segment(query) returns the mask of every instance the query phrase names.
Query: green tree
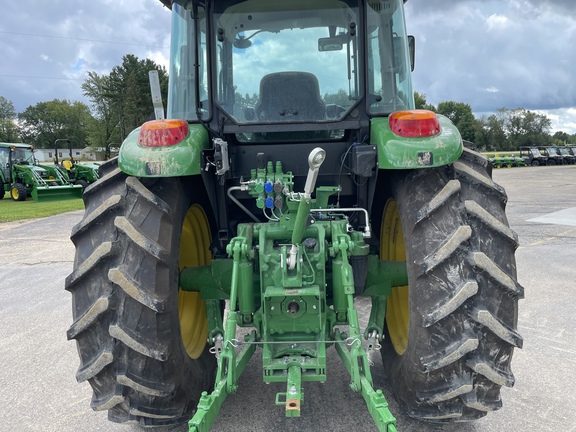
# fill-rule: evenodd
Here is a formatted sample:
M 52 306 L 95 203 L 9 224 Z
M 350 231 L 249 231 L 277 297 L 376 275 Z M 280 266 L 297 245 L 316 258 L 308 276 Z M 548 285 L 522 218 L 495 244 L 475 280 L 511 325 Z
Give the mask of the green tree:
M 33 106 L 29 106 L 26 110 L 18 115 L 19 120 L 21 124 L 20 136 L 22 141 L 39 147 L 48 148 L 52 147 L 55 140 L 61 138 L 65 138 L 70 139 L 75 148 L 82 148 L 88 146 L 87 133 L 87 127 L 93 119 L 88 106 L 78 101 L 72 102 L 65 100 L 55 99 L 47 102 L 41 102 Z
M 521 146 L 530 145 L 550 145 L 553 139 L 550 135 L 551 121 L 547 116 L 530 111 L 523 108 L 517 108 L 515 109 L 503 109 L 506 117 L 505 127 L 510 149 L 517 149 Z
M 427 103 L 426 96 L 424 93 L 414 92 L 415 106 L 416 109 L 423 109 L 430 110 L 436 112 L 436 107 L 433 105 Z
M 563 142 L 568 141 L 570 136 L 568 133 L 561 131 L 556 131 L 552 136 L 553 139 L 555 139 L 559 140 Z
M 563 145 L 569 144 L 571 143 L 570 136 L 568 133 L 561 131 L 556 131 L 552 136 L 552 138 L 554 145 L 558 145 L 562 146 Z
M 459 102 L 448 101 L 439 103 L 437 108 L 437 112 L 449 118 L 454 123 L 461 133 L 463 139 L 473 142 L 475 141 L 476 124 L 476 120 L 472 112 L 471 105 Z
M 502 111 L 487 117 L 483 116 L 475 122 L 475 142 L 478 148 L 490 151 L 499 151 L 507 149 L 508 143 L 504 127 L 505 118 Z
M 325 93 L 323 97 L 324 103 L 328 105 L 329 104 L 333 104 L 345 107 L 350 105 L 350 98 L 348 93 L 345 89 L 341 89 L 336 93 Z
M 95 147 L 103 147 L 110 143 L 121 143 L 131 131 L 150 119 L 154 111 L 151 98 L 148 74 L 150 70 L 158 70 L 162 96 L 165 107 L 168 88 L 168 75 L 165 68 L 148 59 L 140 60 L 135 56 L 130 54 L 123 57 L 121 65 L 115 66 L 108 75 L 99 75 L 95 72 L 89 72 L 88 77 L 82 85 L 83 94 L 90 99 L 95 120 L 91 127 L 90 142 Z
M 88 72 L 88 77 L 82 85 L 83 94 L 91 100 L 92 106 L 93 121 L 88 126 L 89 144 L 95 148 L 102 148 L 111 143 L 119 143 L 120 139 L 118 127 L 118 117 L 115 112 L 111 97 L 109 97 L 110 77 L 103 75 L 101 76 L 94 72 Z
M 245 108 L 255 108 L 258 101 L 258 96 L 255 92 L 250 96 L 247 92 L 244 96 L 238 92 L 235 92 L 235 101 L 234 108 L 235 114 L 238 118 L 245 119 Z
M 0 142 L 14 142 L 18 141 L 18 134 L 19 132 L 18 127 L 15 121 L 17 119 L 17 115 L 15 111 L 13 103 L 4 97 L 0 95 Z
M 150 118 L 154 111 L 150 92 L 148 72 L 154 69 L 158 70 L 161 90 L 162 95 L 167 95 L 168 81 L 166 69 L 149 59 L 139 60 L 135 55 L 125 55 L 120 66 L 115 66 L 110 73 L 106 95 L 117 121 L 120 140 L 124 140 L 129 133 Z

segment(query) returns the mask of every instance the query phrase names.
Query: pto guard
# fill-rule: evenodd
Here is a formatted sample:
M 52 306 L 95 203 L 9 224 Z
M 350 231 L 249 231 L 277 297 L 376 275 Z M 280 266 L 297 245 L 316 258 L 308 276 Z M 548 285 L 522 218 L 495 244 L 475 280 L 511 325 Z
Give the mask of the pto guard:
M 137 142 L 141 127 L 136 129 L 130 133 L 123 143 L 120 149 L 118 163 L 121 170 L 129 175 L 139 177 L 170 177 L 194 175 L 201 174 L 201 151 L 209 147 L 209 140 L 207 130 L 200 124 L 189 124 L 188 133 L 182 141 L 174 145 L 159 147 L 143 147 Z
M 431 137 L 413 138 L 404 138 L 393 133 L 389 126 L 388 118 L 374 118 L 371 122 L 371 131 L 370 142 L 378 147 L 379 169 L 413 169 L 437 167 L 449 164 L 457 160 L 463 152 L 463 143 L 459 131 L 447 117 L 437 114 L 440 125 L 440 134 Z

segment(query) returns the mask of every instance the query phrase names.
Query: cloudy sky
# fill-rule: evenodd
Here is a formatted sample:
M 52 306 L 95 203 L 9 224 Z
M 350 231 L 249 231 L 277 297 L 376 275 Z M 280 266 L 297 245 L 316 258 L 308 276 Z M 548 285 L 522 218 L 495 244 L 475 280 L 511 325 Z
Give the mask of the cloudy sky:
M 435 104 L 447 100 L 469 103 L 476 114 L 491 113 L 502 107 L 511 108 L 522 107 L 545 114 L 553 121 L 553 129 L 576 134 L 576 10 L 573 0 L 411 0 L 406 4 L 408 29 L 417 39 L 416 69 L 413 78 L 415 90 L 426 95 L 429 103 Z M 82 96 L 81 86 L 88 70 L 107 75 L 113 66 L 120 65 L 123 54 L 131 54 L 165 64 L 169 53 L 170 14 L 158 0 L 18 0 L 4 3 L 0 20 L 0 95 L 13 102 L 17 113 L 38 102 L 61 99 L 88 101 Z

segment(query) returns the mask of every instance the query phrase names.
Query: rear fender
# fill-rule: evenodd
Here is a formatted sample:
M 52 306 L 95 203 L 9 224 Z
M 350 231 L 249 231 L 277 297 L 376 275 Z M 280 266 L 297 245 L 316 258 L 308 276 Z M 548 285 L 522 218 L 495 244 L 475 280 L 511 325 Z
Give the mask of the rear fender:
M 169 177 L 195 175 L 200 174 L 202 170 L 201 163 L 201 152 L 210 146 L 208 133 L 202 125 L 196 124 L 190 124 L 185 138 L 177 144 L 163 147 L 146 147 L 139 145 L 138 140 L 140 128 L 135 129 L 125 140 L 120 149 L 118 163 L 121 170 L 127 174 L 138 177 Z
M 379 169 L 412 169 L 438 167 L 449 164 L 457 160 L 463 152 L 463 144 L 461 136 L 457 128 L 447 117 L 438 114 L 441 132 L 433 137 L 413 138 L 407 138 L 399 136 L 393 133 L 389 126 L 388 118 L 375 118 L 371 120 L 370 142 L 378 147 L 378 153 Z

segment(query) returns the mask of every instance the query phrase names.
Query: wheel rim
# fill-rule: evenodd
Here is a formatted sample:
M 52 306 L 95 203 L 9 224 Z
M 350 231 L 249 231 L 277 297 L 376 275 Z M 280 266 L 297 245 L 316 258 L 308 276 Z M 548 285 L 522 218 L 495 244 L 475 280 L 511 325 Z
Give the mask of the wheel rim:
M 192 267 L 209 264 L 211 260 L 209 248 L 211 241 L 210 231 L 208 221 L 204 211 L 201 206 L 195 204 L 189 208 L 183 222 L 180 244 L 179 267 L 180 272 L 184 267 Z M 179 290 L 178 307 L 182 340 L 188 354 L 191 358 L 196 359 L 201 355 L 207 342 L 208 326 L 205 303 L 197 292 L 187 292 Z
M 391 293 L 387 300 L 386 317 L 386 322 L 391 342 L 397 354 L 402 355 L 406 351 L 408 343 L 409 321 L 409 289 L 407 285 L 392 288 Z M 380 259 L 383 260 L 406 262 L 406 253 L 400 217 L 395 200 L 389 199 L 385 206 L 382 219 L 382 225 L 380 243 Z
M 20 194 L 17 188 L 16 187 L 12 187 L 11 190 L 11 196 L 14 200 L 18 200 L 20 196 Z

